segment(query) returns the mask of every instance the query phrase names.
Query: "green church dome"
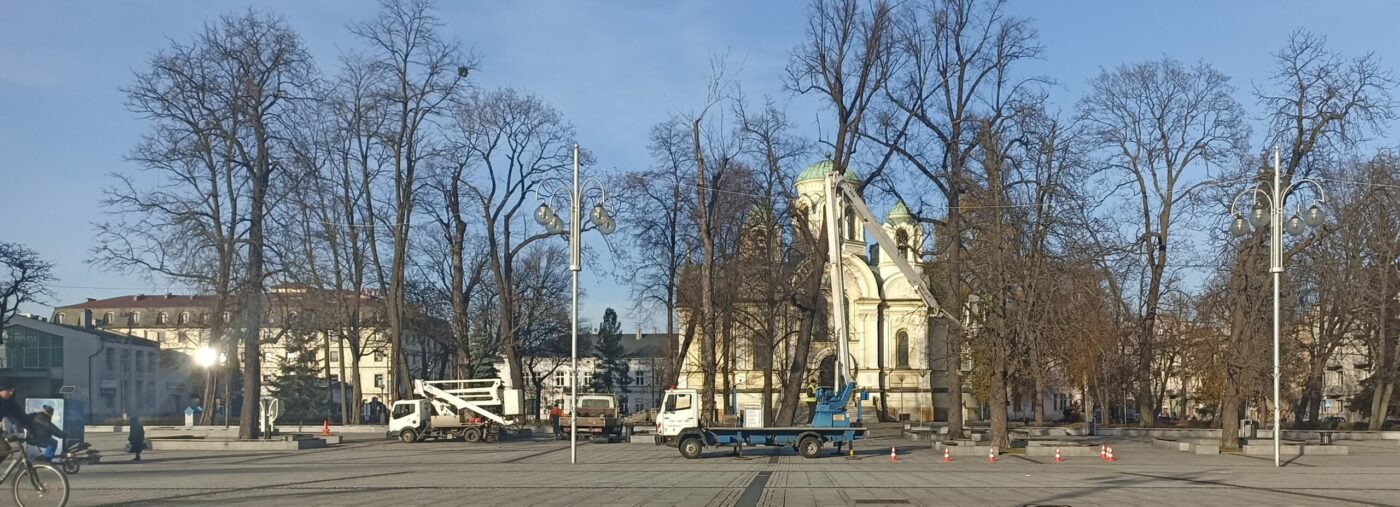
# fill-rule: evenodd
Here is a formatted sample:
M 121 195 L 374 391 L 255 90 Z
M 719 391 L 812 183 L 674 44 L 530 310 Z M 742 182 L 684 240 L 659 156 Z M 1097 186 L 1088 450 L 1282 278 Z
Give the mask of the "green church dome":
M 825 159 L 809 166 L 800 173 L 796 181 L 801 182 L 812 180 L 820 180 L 825 178 L 826 174 L 832 170 L 833 162 L 829 159 Z M 859 178 L 855 175 L 854 171 L 848 168 L 844 178 L 848 181 L 858 182 Z

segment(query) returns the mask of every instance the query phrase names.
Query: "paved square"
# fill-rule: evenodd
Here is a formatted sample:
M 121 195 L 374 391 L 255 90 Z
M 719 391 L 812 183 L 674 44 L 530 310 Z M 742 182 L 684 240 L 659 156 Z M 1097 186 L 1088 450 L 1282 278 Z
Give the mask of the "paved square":
M 123 435 L 93 435 L 94 446 L 107 451 L 107 463 L 88 466 L 72 477 L 72 505 L 202 504 L 207 505 L 552 505 L 1076 505 L 1400 505 L 1400 441 L 1351 442 L 1351 456 L 1293 456 L 1283 469 L 1273 469 L 1271 458 L 1232 455 L 1202 456 L 1151 448 L 1146 440 L 1110 439 L 1120 461 L 1108 464 L 1095 458 L 1069 458 L 1062 464 L 1047 458 L 1004 455 L 993 465 L 984 458 L 958 457 L 950 464 L 925 443 L 891 438 L 892 431 L 877 431 L 874 438 L 861 442 L 856 461 L 833 455 L 809 461 L 786 449 L 753 448 L 737 459 L 728 450 L 710 449 L 701 460 L 686 460 L 673 448 L 641 444 L 580 444 L 578 465 L 569 465 L 568 443 L 541 439 L 490 444 L 443 442 L 404 444 L 396 441 L 353 439 L 336 448 L 288 453 L 247 453 L 149 452 L 135 465 L 120 450 Z M 898 462 L 889 462 L 889 447 L 898 447 Z

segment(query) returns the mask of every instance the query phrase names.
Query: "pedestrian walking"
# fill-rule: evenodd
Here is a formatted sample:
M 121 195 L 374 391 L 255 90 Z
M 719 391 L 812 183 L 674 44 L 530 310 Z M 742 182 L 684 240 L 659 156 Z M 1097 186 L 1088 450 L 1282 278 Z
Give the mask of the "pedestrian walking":
M 555 440 L 561 439 L 563 435 L 562 433 L 560 421 L 562 415 L 562 411 L 557 401 L 551 408 L 549 414 Z
M 144 448 L 145 435 L 144 434 L 144 428 L 140 421 L 139 417 L 131 417 L 129 427 L 129 436 L 128 441 L 129 451 L 135 455 L 132 461 L 137 462 L 141 461 L 141 454 Z

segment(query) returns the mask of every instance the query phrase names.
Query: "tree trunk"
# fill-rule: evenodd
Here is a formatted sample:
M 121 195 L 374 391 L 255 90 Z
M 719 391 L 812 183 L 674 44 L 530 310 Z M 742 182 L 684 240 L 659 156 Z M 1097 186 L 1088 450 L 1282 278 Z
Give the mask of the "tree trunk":
M 990 432 L 989 439 L 992 446 L 1000 448 L 1009 448 L 1007 398 L 1007 385 L 1005 368 L 1003 364 L 997 364 L 993 373 L 988 403 L 990 415 Z M 999 360 L 998 363 L 1004 362 Z
M 704 324 L 701 329 L 701 365 L 702 373 L 701 399 L 702 422 L 713 423 L 715 414 L 716 364 L 716 333 L 713 290 L 715 253 L 714 249 L 713 226 L 710 222 L 710 215 L 705 162 L 701 141 L 700 118 L 692 122 L 692 137 L 696 159 L 697 219 L 702 251 L 701 282 L 701 316 Z
M 805 281 L 806 307 L 798 307 L 801 314 L 797 339 L 792 349 L 789 364 L 783 383 L 782 399 L 776 424 L 780 426 L 789 426 L 793 424 L 802 396 L 812 339 L 819 320 L 824 320 L 826 316 L 824 301 L 820 290 L 823 273 L 822 269 L 813 269 Z M 823 246 L 826 241 L 817 241 Z
M 954 317 L 962 321 L 964 314 L 964 304 L 962 296 L 960 183 L 954 178 L 950 183 L 947 218 L 948 242 L 947 287 L 948 301 L 947 306 Z M 950 438 L 961 439 L 964 435 L 963 390 L 961 379 L 962 349 L 962 328 L 959 321 L 949 324 L 947 331 L 946 380 L 948 387 L 949 400 L 948 419 L 948 433 Z M 930 392 L 931 406 L 936 406 L 936 395 Z

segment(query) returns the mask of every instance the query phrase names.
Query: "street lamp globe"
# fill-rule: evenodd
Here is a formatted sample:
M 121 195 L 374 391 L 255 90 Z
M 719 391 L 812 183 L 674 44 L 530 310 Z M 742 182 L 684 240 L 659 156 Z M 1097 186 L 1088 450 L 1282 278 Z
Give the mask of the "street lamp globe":
M 1251 225 L 1257 228 L 1261 228 L 1266 226 L 1270 223 L 1269 210 L 1263 206 L 1257 206 L 1252 209 L 1249 220 Z
M 1231 234 L 1236 237 L 1241 237 L 1249 233 L 1251 229 L 1249 223 L 1242 217 L 1236 217 L 1230 229 Z
M 1302 220 L 1299 216 L 1295 215 L 1287 220 L 1285 227 L 1285 231 L 1289 234 L 1295 236 L 1302 234 L 1305 228 Z
M 1324 212 L 1318 206 L 1314 205 L 1307 210 L 1303 216 L 1303 220 L 1308 226 L 1317 227 L 1322 225 L 1325 220 Z
M 554 214 L 547 204 L 541 203 L 534 213 L 534 218 L 538 224 L 545 226 L 549 226 L 552 221 L 552 218 Z
M 596 206 L 591 210 L 590 219 L 600 233 L 605 235 L 610 234 L 615 231 L 616 225 L 614 221 L 601 204 Z

